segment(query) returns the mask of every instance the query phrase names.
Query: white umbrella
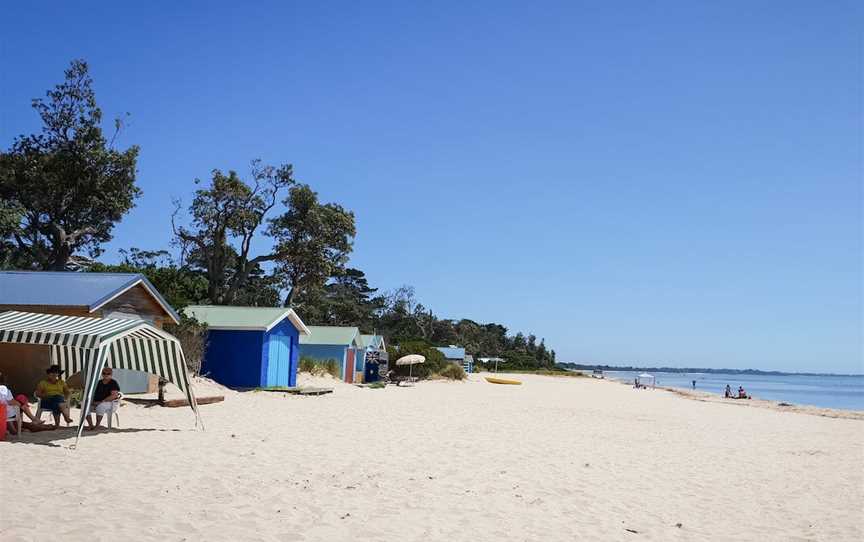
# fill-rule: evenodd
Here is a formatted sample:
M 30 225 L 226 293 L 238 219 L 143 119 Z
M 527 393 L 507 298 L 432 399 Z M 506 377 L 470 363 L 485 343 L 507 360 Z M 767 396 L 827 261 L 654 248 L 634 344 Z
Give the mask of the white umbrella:
M 400 358 L 396 361 L 396 365 L 409 365 L 409 379 L 413 378 L 412 377 L 413 364 L 420 364 L 425 363 L 426 359 L 424 356 L 416 354 L 410 354 Z
M 395 365 L 409 365 L 425 363 L 426 360 L 424 356 L 416 354 L 412 354 L 401 357 L 397 360 Z

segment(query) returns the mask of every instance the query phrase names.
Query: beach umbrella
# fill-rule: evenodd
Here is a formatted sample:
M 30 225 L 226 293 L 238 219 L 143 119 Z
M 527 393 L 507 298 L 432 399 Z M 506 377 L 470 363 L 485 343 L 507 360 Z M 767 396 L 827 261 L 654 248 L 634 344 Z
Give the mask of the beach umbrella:
M 426 359 L 424 356 L 416 354 L 410 354 L 400 358 L 396 361 L 396 365 L 409 365 L 409 379 L 412 378 L 413 365 L 425 363 Z
M 409 365 L 425 363 L 426 360 L 424 356 L 416 354 L 410 354 L 400 358 L 396 361 L 396 365 Z

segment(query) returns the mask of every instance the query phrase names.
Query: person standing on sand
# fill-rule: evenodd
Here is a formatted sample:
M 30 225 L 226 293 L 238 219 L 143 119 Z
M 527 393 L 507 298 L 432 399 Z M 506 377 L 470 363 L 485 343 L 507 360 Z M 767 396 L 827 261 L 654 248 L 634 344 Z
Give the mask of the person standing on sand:
M 732 396 L 732 391 L 730 385 L 727 384 L 725 390 L 725 398 L 731 398 Z
M 692 380 L 692 389 L 695 390 L 696 388 L 696 380 Z

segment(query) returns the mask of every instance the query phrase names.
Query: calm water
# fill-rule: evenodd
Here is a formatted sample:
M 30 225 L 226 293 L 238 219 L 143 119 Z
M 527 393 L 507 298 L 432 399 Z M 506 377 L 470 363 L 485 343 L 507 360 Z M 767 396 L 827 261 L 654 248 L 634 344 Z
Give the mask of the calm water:
M 796 404 L 841 409 L 864 410 L 864 376 L 803 376 L 799 375 L 779 376 L 691 373 L 661 373 L 651 373 L 656 377 L 658 386 L 664 386 L 691 389 L 691 381 L 696 379 L 696 390 L 722 394 L 728 383 L 736 394 L 739 386 L 743 386 L 747 393 L 755 398 L 781 401 Z M 639 372 L 619 371 L 608 371 L 603 373 L 609 378 L 632 382 Z

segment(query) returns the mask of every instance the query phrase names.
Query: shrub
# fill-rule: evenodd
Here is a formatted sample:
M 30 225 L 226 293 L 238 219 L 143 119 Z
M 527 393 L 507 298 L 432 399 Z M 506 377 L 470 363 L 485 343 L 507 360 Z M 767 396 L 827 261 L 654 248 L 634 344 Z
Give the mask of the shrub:
M 320 364 L 323 370 L 322 375 L 326 373 L 337 379 L 339 378 L 340 367 L 338 363 L 335 359 L 329 359 Z
M 466 378 L 466 373 L 462 367 L 453 363 L 447 363 L 446 366 L 437 373 L 440 377 L 453 380 L 462 380 Z
M 187 368 L 192 375 L 199 375 L 207 345 L 207 326 L 192 318 L 181 313 L 181 319 L 179 324 L 165 324 L 164 330 L 173 335 L 178 339 L 183 350 L 185 356 Z
M 299 362 L 298 367 L 298 371 L 301 372 L 314 373 L 316 366 L 315 360 L 313 358 L 306 356 L 301 356 Z
M 390 359 L 389 366 L 397 376 L 406 376 L 410 374 L 419 378 L 428 378 L 433 375 L 439 374 L 447 365 L 451 365 L 445 358 L 442 353 L 427 343 L 422 341 L 411 341 L 400 343 L 398 349 L 392 346 L 388 346 L 387 350 Z M 424 356 L 426 359 L 425 363 L 412 366 L 397 366 L 395 363 L 399 358 L 409 354 L 418 354 Z
M 328 374 L 335 378 L 339 379 L 340 365 L 335 359 L 320 360 L 307 356 L 301 356 L 298 367 L 300 372 L 307 372 L 316 376 L 321 376 Z

